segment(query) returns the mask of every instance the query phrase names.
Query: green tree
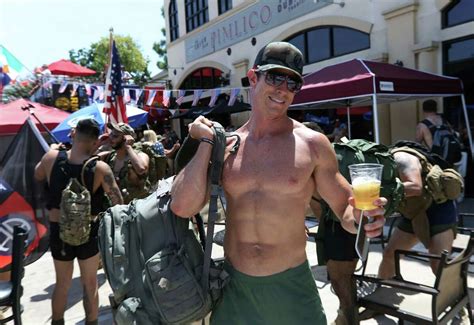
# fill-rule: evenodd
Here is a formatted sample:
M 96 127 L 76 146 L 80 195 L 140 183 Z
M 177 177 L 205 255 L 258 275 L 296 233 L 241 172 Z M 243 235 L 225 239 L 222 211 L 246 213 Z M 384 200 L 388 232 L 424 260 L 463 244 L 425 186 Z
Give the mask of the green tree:
M 120 56 L 121 63 L 126 71 L 130 72 L 133 77 L 135 82 L 141 84 L 149 79 L 150 74 L 147 69 L 148 61 L 144 57 L 139 47 L 131 36 L 126 36 L 114 35 L 116 46 Z M 109 59 L 109 38 L 103 37 L 97 42 L 91 44 L 89 48 L 84 48 L 77 50 L 70 50 L 69 55 L 71 61 L 94 70 L 100 75 L 104 73 Z
M 167 50 L 166 43 L 166 29 L 162 27 L 161 32 L 164 38 L 159 41 L 160 42 L 155 42 L 153 45 L 153 50 L 157 53 L 160 58 L 160 62 L 159 60 L 156 65 L 160 69 L 164 70 L 168 68 Z M 164 7 L 162 7 L 161 10 L 161 14 L 164 20 Z

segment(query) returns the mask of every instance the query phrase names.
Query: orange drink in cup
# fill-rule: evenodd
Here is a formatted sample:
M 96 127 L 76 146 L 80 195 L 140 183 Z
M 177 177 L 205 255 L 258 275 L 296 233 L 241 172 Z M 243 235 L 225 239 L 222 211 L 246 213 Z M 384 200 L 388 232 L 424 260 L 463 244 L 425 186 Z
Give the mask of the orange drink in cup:
M 373 202 L 380 197 L 381 178 L 383 167 L 381 164 L 364 163 L 360 164 L 349 165 L 349 168 L 356 208 L 362 210 L 371 210 L 377 208 L 373 204 Z

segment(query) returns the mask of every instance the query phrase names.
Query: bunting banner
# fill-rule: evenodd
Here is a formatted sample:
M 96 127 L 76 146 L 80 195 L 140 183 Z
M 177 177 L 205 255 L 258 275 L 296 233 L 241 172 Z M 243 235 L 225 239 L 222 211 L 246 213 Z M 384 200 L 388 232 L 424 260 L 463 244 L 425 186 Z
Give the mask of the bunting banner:
M 149 106 L 151 106 L 155 98 L 157 91 L 153 90 L 149 91 L 149 97 L 148 97 L 146 105 Z
M 166 90 L 164 91 L 163 92 L 163 106 L 168 107 L 169 107 L 170 99 L 171 95 L 171 91 L 170 90 Z
M 126 89 L 128 88 L 124 89 L 124 97 L 123 99 L 125 104 L 130 103 L 131 100 L 130 89 Z
M 194 89 L 194 94 L 193 101 L 191 106 L 197 106 L 199 100 L 203 92 L 203 90 L 201 89 L 196 89 L 195 91 Z
M 234 105 L 238 95 L 239 95 L 240 91 L 240 88 L 233 88 L 231 89 L 230 98 L 228 104 L 228 106 L 232 106 Z
M 213 107 L 215 104 L 218 97 L 221 93 L 221 89 L 212 89 L 211 92 L 211 99 L 208 106 L 211 107 Z
M 79 83 L 73 83 L 72 86 L 72 91 L 70 96 L 72 97 L 76 96 L 77 89 L 79 85 L 77 84 Z
M 179 105 L 177 106 L 181 105 L 184 99 L 184 98 L 186 91 L 187 90 L 180 89 L 178 92 L 178 98 L 176 99 L 176 103 Z
M 62 94 L 63 93 L 64 93 L 68 85 L 68 82 L 64 80 L 61 83 L 60 87 L 59 88 L 58 92 Z

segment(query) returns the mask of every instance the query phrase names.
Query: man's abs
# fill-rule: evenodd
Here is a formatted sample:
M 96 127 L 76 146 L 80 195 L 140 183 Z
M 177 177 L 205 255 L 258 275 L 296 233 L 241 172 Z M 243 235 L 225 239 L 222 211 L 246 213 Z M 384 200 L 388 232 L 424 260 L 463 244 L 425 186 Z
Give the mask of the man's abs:
M 238 209 L 234 209 L 230 203 L 227 210 L 228 216 L 226 223 L 225 250 L 226 259 L 239 271 L 246 274 L 256 276 L 264 276 L 278 273 L 297 266 L 306 260 L 306 238 L 304 230 L 304 210 L 290 212 L 286 209 L 270 208 L 257 214 L 253 214 L 244 206 L 240 205 Z

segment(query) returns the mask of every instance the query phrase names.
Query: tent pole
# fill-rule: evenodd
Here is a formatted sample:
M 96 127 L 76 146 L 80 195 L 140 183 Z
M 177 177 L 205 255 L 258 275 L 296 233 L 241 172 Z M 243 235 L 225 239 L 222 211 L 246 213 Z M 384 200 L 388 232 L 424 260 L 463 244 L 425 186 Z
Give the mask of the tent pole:
M 373 110 L 373 116 L 374 122 L 373 120 L 374 128 L 374 132 L 375 136 L 374 139 L 376 143 L 380 143 L 379 127 L 378 120 L 377 100 L 377 98 L 375 92 L 372 97 L 373 97 L 373 104 L 372 102 Z
M 470 127 L 469 123 L 469 119 L 467 111 L 466 103 L 465 99 L 464 94 L 461 94 L 461 98 L 463 107 L 464 116 L 465 118 L 466 128 L 468 136 L 470 149 L 471 153 L 471 158 L 474 159 L 474 150 L 472 136 Z
M 346 108 L 347 116 L 347 121 L 348 133 L 349 139 L 352 139 L 351 128 L 351 123 L 350 108 L 350 104 L 347 104 Z

